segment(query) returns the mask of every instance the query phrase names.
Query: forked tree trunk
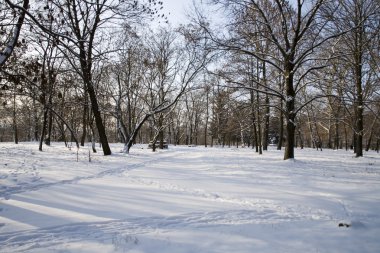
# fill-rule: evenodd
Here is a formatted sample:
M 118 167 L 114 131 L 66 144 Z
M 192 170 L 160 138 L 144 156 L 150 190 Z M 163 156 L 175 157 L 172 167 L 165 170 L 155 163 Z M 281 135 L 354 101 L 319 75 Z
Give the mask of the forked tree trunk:
M 125 144 L 124 149 L 124 153 L 126 153 L 128 154 L 130 149 L 132 146 L 140 130 L 143 125 L 148 119 L 151 115 L 147 114 L 146 114 L 138 124 L 134 130 L 131 134 L 129 139 L 127 143 Z

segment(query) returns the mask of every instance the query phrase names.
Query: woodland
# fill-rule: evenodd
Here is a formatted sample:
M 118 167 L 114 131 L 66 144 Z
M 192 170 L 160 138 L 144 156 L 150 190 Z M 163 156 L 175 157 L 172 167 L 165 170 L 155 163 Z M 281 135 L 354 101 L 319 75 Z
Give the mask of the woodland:
M 219 0 L 201 1 L 204 7 L 195 3 L 188 20 L 175 27 L 168 21 L 164 2 L 153 0 L 1 0 L 0 5 L 0 142 L 36 142 L 36 149 L 42 150 L 52 142 L 63 142 L 68 146 L 82 147 L 90 144 L 94 153 L 100 150 L 105 155 L 112 154 L 109 143 L 123 143 L 126 154 L 135 143 L 153 143 L 153 149 L 163 148 L 164 144 L 249 147 L 261 155 L 271 145 L 284 150 L 284 160 L 296 158 L 297 148 L 309 147 L 319 149 L 345 149 L 359 157 L 370 149 L 380 151 L 380 2 L 376 0 L 294 0 Z M 210 10 L 220 13 L 221 19 L 210 15 Z

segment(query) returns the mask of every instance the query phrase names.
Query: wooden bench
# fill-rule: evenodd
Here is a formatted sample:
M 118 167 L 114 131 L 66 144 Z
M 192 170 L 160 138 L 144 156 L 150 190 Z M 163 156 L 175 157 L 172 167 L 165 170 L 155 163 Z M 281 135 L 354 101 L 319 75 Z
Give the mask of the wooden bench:
M 163 141 L 163 149 L 168 149 L 168 145 L 166 141 Z M 160 141 L 156 141 L 155 146 L 157 148 L 161 147 L 160 146 Z M 149 148 L 153 148 L 153 143 L 154 142 L 150 141 L 148 147 Z

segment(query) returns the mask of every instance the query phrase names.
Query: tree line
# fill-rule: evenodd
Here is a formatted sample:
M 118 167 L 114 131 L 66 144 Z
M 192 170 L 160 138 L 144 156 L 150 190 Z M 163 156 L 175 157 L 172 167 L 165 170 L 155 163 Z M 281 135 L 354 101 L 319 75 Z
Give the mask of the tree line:
M 0 141 L 39 141 L 39 150 L 53 141 L 62 141 L 69 145 L 83 146 L 90 142 L 94 153 L 99 142 L 105 155 L 111 154 L 109 142 L 124 142 L 124 152 L 128 153 L 133 144 L 150 142 L 162 149 L 165 140 L 171 144 L 237 146 L 253 147 L 261 155 L 271 144 L 284 149 L 284 159 L 295 158 L 295 147 L 309 147 L 353 150 L 357 157 L 363 156 L 363 150 L 379 149 L 380 133 L 380 85 L 379 81 L 380 59 L 380 2 L 373 0 L 354 0 L 342 1 L 316 0 L 312 1 L 256 0 L 245 1 L 231 0 L 211 0 L 208 5 L 224 12 L 224 20 L 212 20 L 208 14 L 195 5 L 190 22 L 174 27 L 168 24 L 163 2 L 152 0 L 144 1 L 16 0 L 6 0 L 0 3 Z

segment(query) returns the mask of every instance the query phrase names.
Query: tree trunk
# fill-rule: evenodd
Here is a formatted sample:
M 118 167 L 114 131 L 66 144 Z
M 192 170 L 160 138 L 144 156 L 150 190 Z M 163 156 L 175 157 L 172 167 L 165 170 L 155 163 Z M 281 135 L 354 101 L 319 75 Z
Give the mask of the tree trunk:
M 51 138 L 53 122 L 53 116 L 51 111 L 49 109 L 48 118 L 48 122 L 47 133 L 47 137 L 45 141 L 45 144 L 49 146 L 51 145 Z
M 128 154 L 130 149 L 132 146 L 134 142 L 139 131 L 148 118 L 152 115 L 146 114 L 143 118 L 138 124 L 134 131 L 132 132 L 128 141 L 125 145 L 124 148 L 124 152 Z
M 207 147 L 207 143 L 208 127 L 209 111 L 209 89 L 210 91 L 209 87 L 206 87 L 206 113 L 205 126 L 204 139 L 205 147 Z
M 256 125 L 255 107 L 254 102 L 254 94 L 252 90 L 251 92 L 251 116 L 252 132 L 253 130 L 252 137 L 253 137 L 252 144 L 255 143 L 255 151 L 258 152 L 259 152 L 258 147 L 259 143 L 258 142 L 258 135 Z M 253 149 L 253 144 L 252 147 Z
M 83 146 L 84 146 L 86 137 L 87 135 L 87 128 L 88 122 L 87 124 L 88 118 L 88 96 L 86 90 L 85 88 L 85 90 L 83 100 L 84 101 L 83 106 L 82 124 L 82 133 L 80 145 Z
M 263 141 L 262 146 L 263 144 L 263 150 L 267 151 L 268 150 L 269 132 L 269 122 L 270 116 L 269 118 L 270 110 L 269 103 L 270 103 L 268 94 L 265 94 L 265 115 L 264 126 L 263 137 Z M 263 64 L 263 78 L 265 87 L 267 86 L 266 73 L 266 65 L 264 61 Z M 266 91 L 268 91 L 267 89 L 266 87 Z
M 17 20 L 17 24 L 16 22 L 13 29 L 13 34 L 10 39 L 6 44 L 5 48 L 3 50 L 3 43 L 2 47 L 2 51 L 0 53 L 0 68 L 3 66 L 12 54 L 14 49 L 17 45 L 18 40 L 20 35 L 22 26 L 24 22 L 25 14 L 26 16 L 26 11 L 21 11 L 20 15 Z M 28 10 L 29 6 L 29 0 L 24 0 L 23 3 L 23 8 L 24 10 Z M 7 4 L 12 7 L 13 3 L 7 0 L 6 0 Z M 16 12 L 14 9 L 15 14 L 14 15 L 19 12 Z M 5 5 L 4 8 L 8 8 Z
M 312 108 L 311 106 L 313 119 L 313 123 L 316 135 L 317 139 L 316 137 L 316 142 L 315 142 L 317 150 L 320 149 L 322 152 L 322 143 L 323 143 L 320 135 L 318 129 L 317 120 L 315 114 L 313 110 L 313 106 Z
M 262 153 L 262 140 L 261 136 L 262 136 L 261 126 L 260 117 L 261 119 L 260 108 L 260 103 L 259 92 L 256 93 L 257 101 L 256 111 L 257 115 L 256 118 L 258 132 L 257 134 L 258 139 L 257 141 L 258 149 L 260 156 Z
M 363 38 L 364 30 L 363 25 L 360 21 L 355 25 L 359 25 L 358 29 L 355 32 L 355 75 L 356 93 L 355 114 L 356 120 L 355 124 L 356 138 L 355 145 L 356 157 L 363 157 L 363 134 L 364 130 L 363 121 L 363 111 L 364 107 L 362 89 L 362 71 L 363 65 L 362 67 L 363 61 Z
M 87 85 L 88 90 L 91 103 L 92 111 L 95 119 L 95 123 L 97 127 L 99 136 L 100 142 L 102 146 L 104 155 L 111 155 L 111 151 L 108 142 L 105 130 L 99 109 L 97 100 L 95 92 L 93 87 L 92 84 L 88 84 L 90 85 Z
M 295 134 L 295 127 L 293 121 L 294 123 L 295 118 L 293 113 L 289 113 L 287 118 L 286 133 L 286 143 L 284 156 L 284 160 L 291 159 L 295 158 L 294 157 L 294 148 L 295 142 L 294 144 Z M 290 105 L 289 105 L 290 107 L 292 106 Z
M 357 144 L 356 146 L 357 138 L 357 133 L 356 135 L 355 130 L 353 130 L 352 144 L 351 145 L 353 149 L 355 154 L 356 154 L 357 150 L 356 152 Z
M 91 122 L 89 124 L 91 132 L 91 135 L 89 139 L 91 140 L 91 145 L 93 153 L 97 153 L 96 146 L 95 135 L 95 131 L 93 126 L 92 119 Z
M 309 113 L 309 109 L 310 108 L 306 107 L 307 116 L 309 132 L 310 132 L 310 140 L 311 144 L 310 146 L 311 148 L 315 148 L 316 146 L 316 137 L 314 135 L 313 128 L 311 120 L 310 111 Z
M 335 122 L 335 131 L 334 146 L 335 149 L 339 149 L 339 124 L 338 117 L 336 117 Z
M 13 97 L 13 124 L 14 140 L 15 144 L 18 144 L 19 141 L 18 134 L 17 120 L 16 116 L 17 118 L 16 107 L 16 83 L 15 85 Z
M 71 138 L 75 141 L 77 147 L 79 150 L 79 143 L 71 126 L 63 119 L 62 115 L 61 115 L 53 110 L 52 108 L 47 108 L 45 109 L 49 110 L 56 115 L 59 120 L 67 127 L 71 134 Z M 66 140 L 65 141 L 66 143 Z
M 375 118 L 371 126 L 370 134 L 368 139 L 367 144 L 365 151 L 367 151 L 368 152 L 370 148 L 372 140 L 374 129 L 375 124 L 377 120 L 377 118 Z
M 198 144 L 198 134 L 199 118 L 199 114 L 197 110 L 196 110 L 195 114 L 194 125 L 194 131 L 193 138 L 194 138 L 193 145 L 194 143 L 196 147 Z
M 49 146 L 51 145 L 51 136 L 53 121 L 53 116 L 51 110 L 49 110 L 48 114 L 47 131 L 47 136 L 45 140 L 45 144 Z M 50 108 L 52 105 L 52 96 L 51 91 L 52 93 L 51 89 L 49 93 L 48 107 Z
M 268 150 L 269 134 L 269 127 L 270 115 L 269 98 L 268 94 L 266 94 L 265 103 L 266 103 L 265 110 L 265 121 L 263 137 L 263 150 L 267 151 Z
M 259 154 L 261 155 L 262 153 L 262 138 L 261 123 L 261 119 L 260 106 L 261 106 L 259 93 L 257 90 L 256 95 L 256 118 L 257 126 L 258 134 L 257 132 L 258 142 L 257 140 Z M 256 74 L 257 82 L 256 89 L 259 90 L 259 84 L 258 84 L 260 81 L 260 67 L 259 60 L 257 60 L 256 69 Z M 265 76 L 263 80 L 265 81 Z M 265 73 L 262 74 L 265 75 Z
M 277 150 L 281 150 L 282 148 L 283 143 L 284 127 L 284 120 L 283 120 L 284 118 L 282 108 L 282 106 L 281 106 L 280 114 L 279 119 L 280 119 L 279 126 L 280 130 L 279 128 L 279 137 L 277 145 Z M 280 100 L 281 104 L 282 105 L 282 100 L 281 102 Z
M 33 117 L 34 133 L 34 139 L 32 140 L 37 141 L 39 140 L 39 129 L 38 110 L 36 104 L 36 100 L 37 99 L 33 98 Z
M 163 123 L 163 116 L 162 112 L 159 116 L 159 131 L 158 140 L 160 141 L 159 145 L 159 149 L 163 149 L 164 147 L 164 140 Z
M 44 110 L 43 121 L 41 134 L 39 144 L 39 151 L 42 151 L 43 141 L 45 137 L 46 132 L 47 118 L 48 113 L 48 109 L 45 105 Z
M 94 116 L 96 125 L 98 132 L 101 145 L 103 149 L 103 155 L 111 155 L 111 150 L 107 138 L 105 129 L 99 108 L 98 101 L 95 90 L 92 80 L 92 75 L 91 71 L 92 65 L 91 59 L 86 56 L 85 46 L 83 41 L 80 41 L 79 44 L 80 63 L 83 76 L 83 80 L 85 85 L 85 93 L 87 90 L 90 99 L 92 112 Z M 91 56 L 91 51 L 89 51 L 89 56 Z M 89 49 L 92 50 L 92 48 Z
M 304 147 L 304 142 L 300 128 L 301 127 L 297 127 L 298 134 L 300 142 L 300 146 L 302 150 Z
M 358 91 L 357 103 L 356 116 L 356 140 L 355 145 L 356 157 L 362 157 L 363 155 L 363 133 L 364 129 L 363 122 L 363 100 L 362 96 L 361 85 L 360 86 L 360 91 Z M 357 88 L 359 87 L 358 85 Z
M 329 117 L 328 128 L 328 139 L 327 148 L 331 149 L 333 148 L 332 141 L 332 131 L 331 116 Z
M 343 124 L 344 128 L 345 143 L 345 149 L 347 152 L 348 148 L 348 136 L 346 124 Z M 346 117 L 346 113 L 344 111 L 344 118 Z
M 295 119 L 296 115 L 294 109 L 295 111 L 295 93 L 293 85 L 293 77 L 292 68 L 288 67 L 289 68 L 285 68 L 285 78 L 286 100 L 286 121 L 287 119 L 286 126 L 286 143 L 284 156 L 284 160 L 290 159 L 294 159 L 295 131 Z

